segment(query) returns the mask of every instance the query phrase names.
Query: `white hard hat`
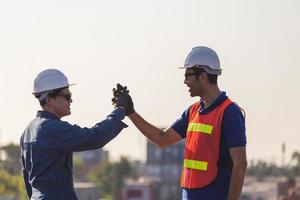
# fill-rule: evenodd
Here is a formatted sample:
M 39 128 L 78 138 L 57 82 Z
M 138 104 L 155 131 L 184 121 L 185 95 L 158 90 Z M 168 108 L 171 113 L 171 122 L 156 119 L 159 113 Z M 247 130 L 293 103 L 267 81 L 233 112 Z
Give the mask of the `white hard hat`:
M 60 71 L 56 69 L 48 69 L 43 71 L 38 74 L 34 81 L 33 92 L 33 94 L 37 94 L 49 91 L 56 89 L 67 87 L 75 84 L 69 84 L 67 77 Z
M 197 46 L 199 47 L 194 47 L 190 53 L 188 55 L 185 61 L 184 67 L 180 67 L 181 69 L 185 69 L 195 67 L 199 67 L 204 69 L 207 73 L 212 74 L 221 75 L 221 71 L 219 59 L 215 51 L 210 48 L 203 46 Z

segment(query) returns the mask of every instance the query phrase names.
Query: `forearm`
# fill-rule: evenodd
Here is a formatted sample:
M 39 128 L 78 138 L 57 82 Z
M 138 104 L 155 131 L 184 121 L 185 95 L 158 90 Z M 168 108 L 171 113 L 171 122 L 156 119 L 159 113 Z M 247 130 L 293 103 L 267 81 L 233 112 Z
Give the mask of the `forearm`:
M 145 120 L 137 113 L 135 112 L 127 117 L 131 118 L 130 119 L 143 135 L 145 136 L 153 142 L 157 144 L 158 146 L 163 147 L 169 145 L 166 136 L 165 132 L 157 127 L 156 127 Z
M 227 200 L 239 200 L 240 198 L 241 193 L 243 185 L 245 175 L 246 167 L 247 166 L 246 162 L 242 162 L 235 166 L 233 166 L 233 167 L 230 184 L 228 198 Z
M 118 135 L 121 131 L 123 129 L 127 127 L 127 125 L 121 121 L 124 119 L 124 110 L 119 108 L 120 109 L 117 108 L 104 120 L 101 122 L 96 124 L 93 128 L 89 129 L 87 134 L 83 133 L 83 137 L 78 136 L 80 137 L 82 142 L 79 149 L 80 151 L 85 150 L 95 149 L 103 147 L 105 145 Z
M 110 141 L 120 133 L 122 129 L 126 128 L 128 126 L 122 122 L 124 116 L 124 110 L 120 108 L 117 108 L 104 120 L 98 123 L 92 128 L 83 128 L 79 126 L 70 124 L 66 122 L 57 122 L 56 127 L 54 133 L 49 138 L 47 143 L 51 148 L 55 147 L 57 149 L 69 152 L 72 152 L 88 150 L 100 148 L 102 147 Z
M 99 135 L 103 135 L 103 139 L 105 142 L 106 143 L 108 142 L 121 132 L 123 129 L 128 127 L 128 125 L 121 121 L 123 120 L 125 116 L 124 109 L 122 108 L 117 108 L 106 118 L 108 119 L 104 120 L 96 125 L 94 128 L 95 128 Z

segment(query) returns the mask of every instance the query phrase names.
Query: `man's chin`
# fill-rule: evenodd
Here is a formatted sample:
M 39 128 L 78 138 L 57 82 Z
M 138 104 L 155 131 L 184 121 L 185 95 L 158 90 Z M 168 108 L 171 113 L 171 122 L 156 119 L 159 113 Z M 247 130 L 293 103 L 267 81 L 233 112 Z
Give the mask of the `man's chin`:
M 192 97 L 194 97 L 197 96 L 192 93 L 190 93 L 191 98 Z
M 69 111 L 63 116 L 67 116 L 71 115 L 71 111 Z

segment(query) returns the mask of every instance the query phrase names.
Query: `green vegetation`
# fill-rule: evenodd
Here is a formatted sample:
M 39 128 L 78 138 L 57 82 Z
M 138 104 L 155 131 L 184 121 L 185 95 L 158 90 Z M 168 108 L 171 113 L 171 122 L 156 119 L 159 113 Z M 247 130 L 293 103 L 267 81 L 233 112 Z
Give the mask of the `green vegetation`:
M 119 195 L 121 195 L 121 189 L 123 186 L 125 179 L 130 176 L 132 169 L 132 165 L 127 158 L 123 157 L 117 162 L 112 162 L 100 163 L 99 166 L 96 166 L 96 170 L 89 172 L 87 176 L 85 176 L 84 169 L 84 164 L 79 156 L 74 156 L 73 160 L 74 172 L 74 181 L 85 181 L 89 180 L 95 183 L 100 189 L 102 194 L 105 195 L 106 199 L 118 199 Z M 2 199 L 23 200 L 27 199 L 23 177 L 21 173 L 22 165 L 20 159 L 20 149 L 19 145 L 11 144 L 2 147 L 2 152 L 4 155 L 2 161 L 0 158 L 0 200 Z
M 290 164 L 287 165 L 283 167 L 279 167 L 275 164 L 271 163 L 268 163 L 264 161 L 260 161 L 256 162 L 252 161 L 248 165 L 247 171 L 247 175 L 254 176 L 261 180 L 265 177 L 268 176 L 285 176 L 289 178 L 293 178 L 297 176 L 300 176 L 300 153 L 295 151 L 292 155 Z
M 89 170 L 87 175 L 85 165 L 82 161 L 79 156 L 74 155 L 73 161 L 74 169 L 74 181 L 92 181 L 98 186 L 104 199 L 120 199 L 121 191 L 126 178 L 134 178 L 133 164 L 127 158 L 123 157 L 117 162 L 103 162 L 96 166 L 91 170 Z M 25 191 L 25 187 L 21 173 L 20 150 L 19 146 L 14 144 L 10 144 L 2 147 L 2 152 L 4 155 L 0 161 L 0 199 L 25 200 L 27 196 Z M 256 177 L 261 180 L 268 176 L 285 176 L 289 178 L 293 178 L 300 175 L 300 152 L 294 152 L 291 157 L 289 164 L 283 167 L 272 163 L 268 163 L 264 161 L 258 161 L 256 162 L 252 161 L 248 164 L 247 175 Z
M 5 159 L 0 161 L 0 197 L 5 199 L 22 200 L 28 199 L 26 194 L 25 187 L 21 173 L 21 163 L 19 157 L 20 159 L 20 149 L 18 145 L 10 144 L 2 148 L 5 154 Z
M 95 182 L 100 188 L 101 191 L 105 198 L 106 199 L 122 199 L 120 198 L 121 192 L 121 190 L 124 184 L 125 179 L 131 176 L 132 166 L 128 159 L 124 157 L 121 157 L 120 161 L 112 163 L 108 162 L 101 165 L 99 167 L 96 171 L 97 172 L 92 172 L 88 175 L 91 181 Z

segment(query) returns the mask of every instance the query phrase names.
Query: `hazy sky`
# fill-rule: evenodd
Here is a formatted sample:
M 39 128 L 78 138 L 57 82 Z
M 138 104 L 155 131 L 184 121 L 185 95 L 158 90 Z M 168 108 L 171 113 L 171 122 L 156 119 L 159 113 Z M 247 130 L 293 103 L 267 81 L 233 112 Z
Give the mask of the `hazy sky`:
M 112 0 L 108 1 L 96 0 L 43 0 L 11 1 L 0 0 L 0 89 L 1 93 L 0 106 L 1 111 L 0 120 L 1 133 L 0 138 L 1 143 L 17 142 L 25 127 L 34 116 L 39 105 L 32 95 L 33 80 L 40 71 L 49 68 L 57 68 L 64 72 L 71 82 L 78 83 L 70 88 L 73 94 L 72 115 L 62 119 L 83 126 L 92 126 L 106 117 L 112 110 L 111 101 L 112 89 L 118 81 L 128 86 L 135 104 L 136 111 L 153 124 L 166 127 L 173 123 L 189 105 L 199 98 L 190 98 L 187 87 L 183 84 L 185 72 L 176 68 L 183 65 L 186 56 L 193 46 L 205 45 L 215 49 L 220 58 L 223 73 L 219 80 L 219 86 L 235 101 L 246 110 L 247 144 L 248 159 L 263 159 L 280 162 L 281 158 L 281 144 L 285 141 L 287 148 L 287 161 L 294 150 L 300 151 L 300 109 L 297 105 L 300 100 L 299 84 L 300 66 L 300 2 L 296 0 L 183 0 L 151 0 L 146 1 L 136 0 Z M 105 147 L 114 159 L 123 154 L 136 159 L 145 159 L 145 139 L 127 118 L 126 121 L 130 127 L 125 130 L 113 141 Z

